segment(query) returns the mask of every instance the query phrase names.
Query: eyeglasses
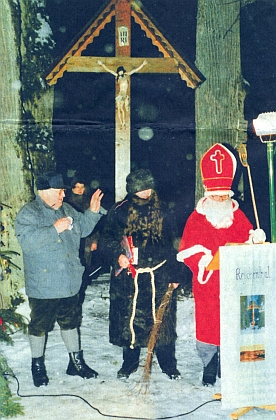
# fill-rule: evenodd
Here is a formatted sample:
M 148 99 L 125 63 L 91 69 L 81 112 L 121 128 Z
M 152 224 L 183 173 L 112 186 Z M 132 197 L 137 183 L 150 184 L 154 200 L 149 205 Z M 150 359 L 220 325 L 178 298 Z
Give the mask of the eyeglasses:
M 215 201 L 224 201 L 228 199 L 229 199 L 229 195 L 227 194 L 223 195 L 211 195 L 210 198 Z

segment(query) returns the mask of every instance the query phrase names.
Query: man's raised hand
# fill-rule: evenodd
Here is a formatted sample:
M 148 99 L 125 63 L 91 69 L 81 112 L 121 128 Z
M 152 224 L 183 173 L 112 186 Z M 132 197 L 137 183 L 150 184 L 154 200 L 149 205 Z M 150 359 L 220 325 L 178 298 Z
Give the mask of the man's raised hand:
M 103 193 L 100 189 L 97 189 L 92 196 L 90 202 L 90 210 L 93 212 L 98 213 L 100 209 L 101 205 L 101 200 L 104 194 Z

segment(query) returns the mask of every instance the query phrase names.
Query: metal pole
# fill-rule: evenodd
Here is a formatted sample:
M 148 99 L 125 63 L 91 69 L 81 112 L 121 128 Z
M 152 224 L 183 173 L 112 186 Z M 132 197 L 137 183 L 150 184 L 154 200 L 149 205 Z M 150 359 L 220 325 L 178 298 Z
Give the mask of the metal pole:
M 270 214 L 271 236 L 271 242 L 274 243 L 276 242 L 276 233 L 275 200 L 275 196 L 274 175 L 274 160 L 273 158 L 274 146 L 273 142 L 269 141 L 271 142 L 267 142 L 267 156 L 268 166 L 269 184 L 270 206 Z

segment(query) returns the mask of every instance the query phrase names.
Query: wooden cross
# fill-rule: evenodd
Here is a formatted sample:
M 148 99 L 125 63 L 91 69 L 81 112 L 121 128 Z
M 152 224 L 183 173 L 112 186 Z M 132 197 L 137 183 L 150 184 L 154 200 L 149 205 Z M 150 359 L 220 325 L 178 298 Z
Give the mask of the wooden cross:
M 125 194 L 126 177 L 130 171 L 130 87 L 130 76 L 137 71 L 144 73 L 179 73 L 183 81 L 184 79 L 189 87 L 195 88 L 205 80 L 197 69 L 186 62 L 174 49 L 140 8 L 134 0 L 112 0 L 109 4 L 100 14 L 97 19 L 88 24 L 79 40 L 74 43 L 67 53 L 51 71 L 46 78 L 49 85 L 55 84 L 65 71 L 72 72 L 110 72 L 115 78 L 116 87 L 115 144 L 115 200 L 118 201 L 124 198 Z M 115 57 L 82 57 L 81 54 L 107 24 L 115 15 Z M 163 58 L 137 58 L 131 57 L 131 16 L 163 54 Z

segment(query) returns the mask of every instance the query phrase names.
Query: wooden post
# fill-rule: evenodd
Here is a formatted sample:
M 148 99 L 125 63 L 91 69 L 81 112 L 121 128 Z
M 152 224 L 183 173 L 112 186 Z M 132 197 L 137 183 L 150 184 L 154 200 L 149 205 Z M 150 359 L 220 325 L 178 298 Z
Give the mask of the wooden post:
M 116 123 L 115 128 L 115 201 L 119 201 L 123 199 L 126 194 L 126 177 L 131 169 L 130 136 L 130 85 L 131 81 L 129 77 L 128 84 L 128 90 L 129 104 L 127 110 L 125 107 L 125 127 L 120 124 L 119 116 L 117 106 L 117 100 L 115 106 L 115 119 Z M 116 27 L 116 32 L 115 36 L 116 42 L 116 57 L 130 57 L 131 47 L 131 14 L 130 3 L 123 0 L 118 0 L 118 1 L 115 7 Z M 116 87 L 116 98 L 119 93 L 119 86 L 115 79 Z

